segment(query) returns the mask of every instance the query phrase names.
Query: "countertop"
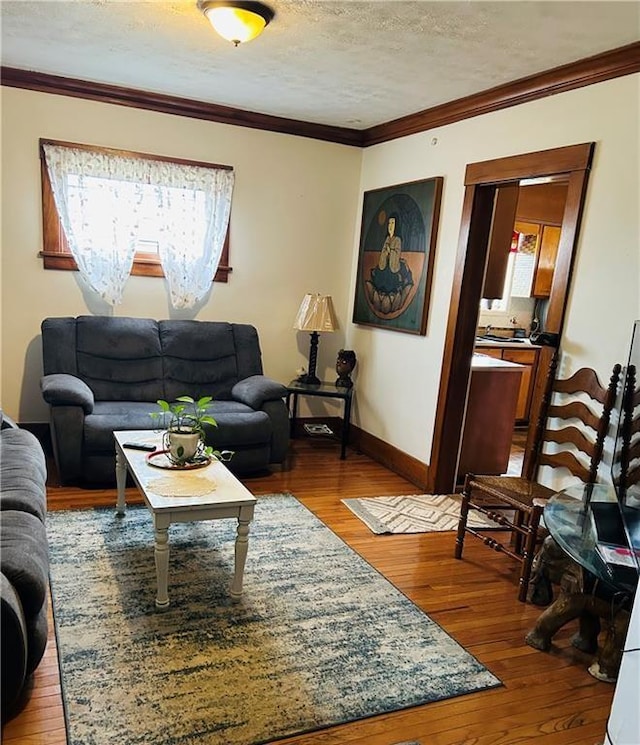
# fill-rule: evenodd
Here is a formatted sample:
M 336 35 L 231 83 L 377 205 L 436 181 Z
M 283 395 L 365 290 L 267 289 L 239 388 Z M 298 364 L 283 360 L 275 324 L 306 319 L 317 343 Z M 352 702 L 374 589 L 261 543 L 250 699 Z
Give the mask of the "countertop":
M 541 345 L 534 344 L 528 339 L 524 339 L 519 342 L 507 341 L 506 339 L 504 342 L 495 340 L 477 340 L 475 342 L 475 348 L 489 347 L 498 348 L 523 349 L 540 349 Z
M 516 363 L 481 354 L 474 353 L 472 358 L 471 371 L 482 370 L 511 371 L 521 371 L 524 366 Z

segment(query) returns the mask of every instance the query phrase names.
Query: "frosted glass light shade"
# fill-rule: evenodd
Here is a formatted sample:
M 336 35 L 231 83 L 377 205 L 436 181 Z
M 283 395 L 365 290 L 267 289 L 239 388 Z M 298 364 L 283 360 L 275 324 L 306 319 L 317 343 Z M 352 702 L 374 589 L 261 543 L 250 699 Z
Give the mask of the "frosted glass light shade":
M 252 40 L 258 36 L 272 19 L 274 14 L 268 7 L 259 2 L 246 2 L 230 0 L 226 2 L 219 0 L 201 0 L 200 7 L 218 34 L 235 45 Z

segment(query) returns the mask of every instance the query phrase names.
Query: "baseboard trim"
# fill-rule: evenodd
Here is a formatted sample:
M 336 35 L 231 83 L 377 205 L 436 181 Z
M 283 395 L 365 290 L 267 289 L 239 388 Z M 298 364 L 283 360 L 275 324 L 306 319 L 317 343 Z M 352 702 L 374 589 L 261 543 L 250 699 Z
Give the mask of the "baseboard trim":
M 349 446 L 359 451 L 384 465 L 394 472 L 410 481 L 423 490 L 427 489 L 429 466 L 360 428 L 355 425 L 351 424 L 350 429 Z M 49 424 L 45 422 L 33 422 L 29 423 L 19 423 L 20 427 L 33 433 L 41 443 L 46 454 L 51 454 L 52 448 Z M 339 431 L 342 421 L 340 417 L 316 418 L 299 418 L 298 423 L 301 430 L 301 424 L 324 422 L 328 424 L 335 432 Z
M 429 478 L 429 466 L 413 457 L 354 425 L 350 427 L 350 445 L 380 463 L 394 472 L 410 481 L 422 490 L 426 490 Z

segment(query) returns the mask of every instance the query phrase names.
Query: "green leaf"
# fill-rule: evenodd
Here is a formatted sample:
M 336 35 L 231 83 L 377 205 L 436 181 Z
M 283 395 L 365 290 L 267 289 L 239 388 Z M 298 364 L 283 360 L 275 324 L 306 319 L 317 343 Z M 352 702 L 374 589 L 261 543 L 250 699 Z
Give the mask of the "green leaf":
M 176 399 L 176 400 L 182 402 L 194 404 L 195 402 L 193 398 L 189 396 L 181 396 Z

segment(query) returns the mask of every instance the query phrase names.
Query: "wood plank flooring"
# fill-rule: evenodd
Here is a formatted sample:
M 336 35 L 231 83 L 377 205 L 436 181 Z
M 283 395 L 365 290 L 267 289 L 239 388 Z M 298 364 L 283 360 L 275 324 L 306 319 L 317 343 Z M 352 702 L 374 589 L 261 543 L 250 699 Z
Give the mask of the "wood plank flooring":
M 406 740 L 417 740 L 424 745 L 508 745 L 540 743 L 547 745 L 598 745 L 602 742 L 615 686 L 594 680 L 586 670 L 592 658 L 570 647 L 569 638 L 576 628 L 568 625 L 557 638 L 550 654 L 535 651 L 523 642 L 541 609 L 517 601 L 517 568 L 514 562 L 470 539 L 466 544 L 463 561 L 453 559 L 454 533 L 384 536 L 374 536 L 339 500 L 346 497 L 412 494 L 419 491 L 414 485 L 361 454 L 349 450 L 347 459 L 340 462 L 336 445 L 326 440 L 294 440 L 285 469 L 243 480 L 255 495 L 289 491 L 503 681 L 503 687 L 358 721 L 314 733 L 279 741 L 283 745 L 388 745 Z M 34 676 L 32 697 L 22 712 L 2 729 L 4 745 L 67 745 L 52 619 L 46 655 Z M 89 490 L 56 486 L 51 477 L 47 502 L 50 510 L 115 504 L 115 489 Z M 128 503 L 140 501 L 134 488 L 127 493 Z

